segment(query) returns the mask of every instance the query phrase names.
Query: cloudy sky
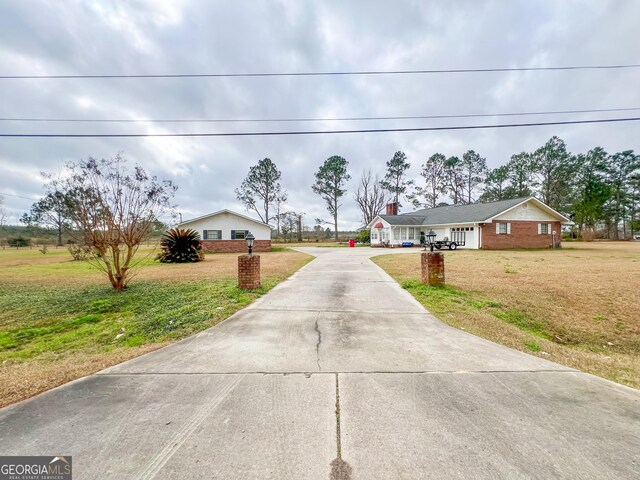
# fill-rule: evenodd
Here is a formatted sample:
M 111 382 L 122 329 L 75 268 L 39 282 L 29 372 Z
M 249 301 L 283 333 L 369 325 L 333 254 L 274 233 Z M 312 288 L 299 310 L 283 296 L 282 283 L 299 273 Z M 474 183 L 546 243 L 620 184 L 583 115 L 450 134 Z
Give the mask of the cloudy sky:
M 631 64 L 640 62 L 640 4 L 637 0 L 461 1 L 202 1 L 154 0 L 144 1 L 0 0 L 0 75 L 217 73 L 435 69 Z M 621 70 L 382 76 L 163 79 L 0 80 L 0 116 L 81 119 L 242 119 L 430 115 L 640 107 L 640 69 Z M 473 148 L 493 167 L 505 163 L 513 153 L 534 150 L 554 134 L 563 138 L 574 153 L 599 145 L 611 152 L 627 149 L 639 150 L 640 121 L 625 123 L 469 131 L 227 138 L 57 139 L 0 138 L 0 191 L 13 224 L 42 193 L 41 171 L 54 171 L 67 161 L 93 157 L 113 157 L 118 151 L 159 177 L 174 180 L 180 188 L 176 199 L 184 219 L 225 208 L 244 212 L 233 194 L 252 165 L 267 156 L 283 171 L 283 185 L 289 193 L 288 208 L 306 213 L 305 223 L 312 225 L 315 217 L 329 218 L 320 199 L 311 190 L 314 172 L 327 157 L 336 154 L 346 157 L 353 178 L 339 218 L 342 229 L 359 226 L 360 215 L 351 194 L 364 167 L 383 174 L 385 162 L 398 150 L 405 151 L 412 166 L 410 175 L 418 178 L 420 164 L 431 154 L 459 155 Z M 506 118 L 294 123 L 166 124 L 25 123 L 0 121 L 1 133 L 125 133 L 218 132 L 311 129 L 410 127 L 471 124 L 638 116 L 640 110 L 633 112 Z

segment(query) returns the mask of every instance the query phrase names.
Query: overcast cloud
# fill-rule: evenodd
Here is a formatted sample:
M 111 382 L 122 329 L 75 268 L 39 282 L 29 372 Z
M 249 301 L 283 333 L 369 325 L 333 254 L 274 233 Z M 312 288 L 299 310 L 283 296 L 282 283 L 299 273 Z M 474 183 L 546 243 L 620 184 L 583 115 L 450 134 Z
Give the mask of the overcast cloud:
M 276 1 L 70 1 L 0 0 L 0 75 L 35 74 L 127 74 L 267 72 L 388 69 L 465 68 L 619 64 L 640 62 L 640 2 L 634 0 L 550 1 Z M 626 70 L 349 77 L 71 80 L 0 80 L 0 117 L 121 118 L 262 118 L 450 114 L 640 107 L 639 69 Z M 315 217 L 329 218 L 320 199 L 312 193 L 313 174 L 327 157 L 336 154 L 348 159 L 352 192 L 364 167 L 383 175 L 386 161 L 399 149 L 409 156 L 412 177 L 418 177 L 420 164 L 435 151 L 454 156 L 474 148 L 494 167 L 506 162 L 513 153 L 534 150 L 554 134 L 563 138 L 574 153 L 599 145 L 611 152 L 639 148 L 640 123 L 633 123 L 470 131 L 278 137 L 102 139 L 0 139 L 0 193 L 36 198 L 42 195 L 41 171 L 53 171 L 67 161 L 93 157 L 113 157 L 118 151 L 159 177 L 173 180 L 180 186 L 176 200 L 185 219 L 225 208 L 245 212 L 233 194 L 252 165 L 267 156 L 283 171 L 283 185 L 289 193 L 288 208 L 306 213 L 305 224 L 312 225 Z M 123 133 L 403 127 L 501 122 L 500 118 L 488 119 L 246 124 L 35 124 L 0 122 L 0 132 Z M 339 216 L 341 229 L 360 225 L 360 214 L 349 192 Z M 33 201 L 5 195 L 5 205 L 14 224 Z M 625 116 L 614 113 L 554 116 L 557 120 Z M 522 122 L 542 117 L 518 117 Z

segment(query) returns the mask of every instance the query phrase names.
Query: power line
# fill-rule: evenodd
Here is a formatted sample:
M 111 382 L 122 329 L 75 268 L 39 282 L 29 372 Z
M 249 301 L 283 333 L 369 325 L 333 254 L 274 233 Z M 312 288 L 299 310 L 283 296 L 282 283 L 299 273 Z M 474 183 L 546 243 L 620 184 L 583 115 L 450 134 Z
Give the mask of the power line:
M 274 118 L 252 119 L 79 119 L 20 117 L 0 117 L 0 121 L 5 122 L 13 121 L 18 122 L 40 122 L 77 123 L 239 123 L 304 122 L 329 121 L 359 121 L 382 120 L 404 120 L 427 119 L 470 118 L 479 118 L 505 116 L 531 116 L 565 114 L 598 113 L 640 110 L 640 107 L 593 109 L 554 111 L 520 112 L 477 114 L 424 115 L 402 116 L 377 116 L 321 118 Z
M 32 197 L 28 197 L 17 195 L 0 192 L 0 195 L 3 196 L 8 196 L 13 197 L 30 200 L 39 200 L 37 199 Z
M 510 124 L 478 125 L 431 127 L 397 128 L 372 129 L 336 130 L 314 131 L 290 131 L 244 132 L 204 133 L 165 133 L 157 134 L 153 133 L 137 134 L 54 134 L 32 133 L 0 133 L 0 137 L 37 138 L 132 138 L 155 137 L 230 137 L 263 136 L 306 135 L 339 134 L 372 133 L 401 132 L 436 131 L 506 128 L 561 125 L 606 123 L 638 121 L 640 117 L 601 119 L 530 123 Z
M 533 71 L 557 71 L 580 70 L 604 70 L 640 68 L 640 64 L 619 64 L 617 65 L 588 65 L 544 67 L 519 67 L 485 68 L 439 69 L 391 70 L 330 71 L 302 72 L 257 72 L 251 73 L 247 72 L 241 73 L 190 73 L 168 74 L 81 74 L 59 75 L 0 75 L 0 79 L 8 80 L 13 79 L 113 79 L 136 78 L 222 78 L 245 77 L 281 77 L 285 76 L 296 77 L 339 76 L 386 75 L 445 74 L 478 73 L 487 73 Z

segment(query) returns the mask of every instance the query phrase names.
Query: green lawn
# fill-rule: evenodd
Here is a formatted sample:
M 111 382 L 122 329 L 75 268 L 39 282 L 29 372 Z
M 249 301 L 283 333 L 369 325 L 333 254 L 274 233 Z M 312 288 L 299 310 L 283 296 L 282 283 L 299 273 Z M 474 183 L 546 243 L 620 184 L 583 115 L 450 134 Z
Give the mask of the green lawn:
M 261 254 L 262 288 L 249 291 L 237 288 L 237 255 L 229 254 L 206 255 L 206 261 L 195 264 L 161 264 L 142 251 L 139 273 L 124 291 L 115 292 L 100 274 L 86 262 L 72 261 L 67 251 L 51 251 L 45 255 L 34 250 L 0 251 L 0 388 L 0 406 L 8 404 L 183 338 L 215 325 L 250 303 L 311 260 L 311 256 L 286 249 Z
M 30 360 L 54 354 L 59 355 L 79 349 L 102 353 L 119 347 L 136 346 L 147 343 L 160 343 L 182 338 L 215 324 L 233 312 L 245 306 L 276 284 L 274 280 L 266 281 L 261 289 L 249 292 L 238 288 L 233 278 L 211 281 L 191 281 L 183 283 L 169 283 L 158 281 L 134 281 L 124 292 L 116 292 L 105 285 L 93 285 L 81 288 L 37 287 L 11 286 L 0 289 L 0 363 L 10 360 Z

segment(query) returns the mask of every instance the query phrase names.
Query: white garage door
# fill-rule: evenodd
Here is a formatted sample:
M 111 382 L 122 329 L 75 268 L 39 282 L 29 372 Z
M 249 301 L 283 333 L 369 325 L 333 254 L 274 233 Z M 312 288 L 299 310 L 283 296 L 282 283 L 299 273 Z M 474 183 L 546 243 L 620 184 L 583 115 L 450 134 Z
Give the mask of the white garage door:
M 462 233 L 464 233 L 464 240 L 465 244 L 464 247 L 460 245 L 460 248 L 476 248 L 476 237 L 478 233 L 477 231 L 477 227 L 455 227 L 451 229 L 451 240 L 462 237 Z

